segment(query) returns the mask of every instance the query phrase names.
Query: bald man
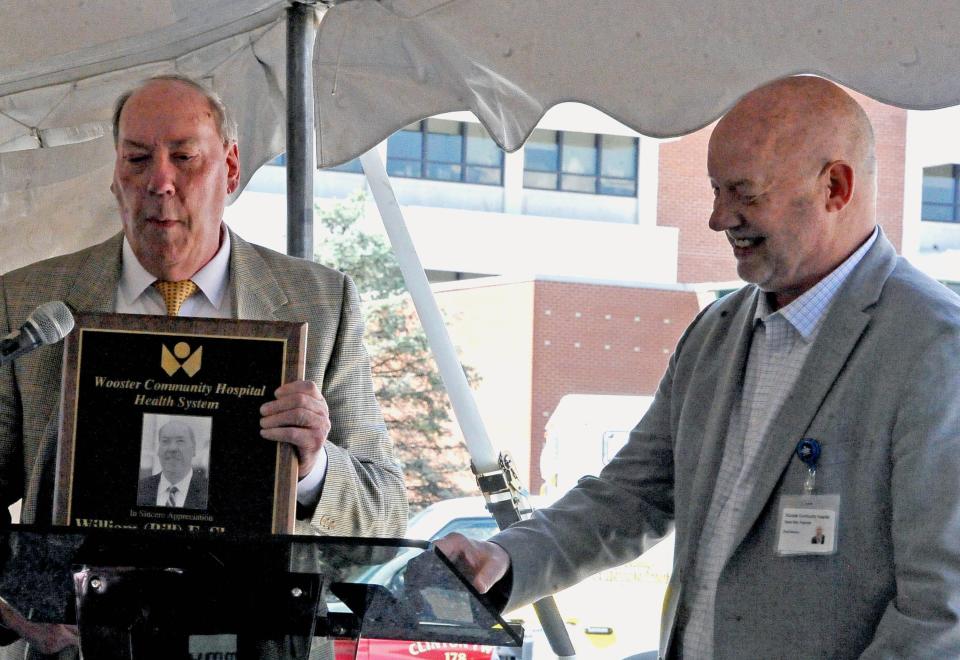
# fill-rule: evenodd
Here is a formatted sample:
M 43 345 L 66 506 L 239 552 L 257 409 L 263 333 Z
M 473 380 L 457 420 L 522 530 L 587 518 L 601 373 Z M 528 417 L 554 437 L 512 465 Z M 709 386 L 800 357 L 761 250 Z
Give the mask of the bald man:
M 794 77 L 773 82 L 745 96 L 717 125 L 709 142 L 708 171 L 716 202 L 708 226 L 725 234 L 735 254 L 739 276 L 751 284 L 707 307 L 683 334 L 652 404 L 623 449 L 597 477 L 587 477 L 556 504 L 483 543 L 451 535 L 437 545 L 472 572 L 478 589 L 496 588 L 510 610 L 638 556 L 646 544 L 676 529 L 674 568 L 664 606 L 660 651 L 664 658 L 960 658 L 960 370 L 952 366 L 960 353 L 960 299 L 901 259 L 875 223 L 876 169 L 871 125 L 860 106 L 839 87 L 816 77 Z

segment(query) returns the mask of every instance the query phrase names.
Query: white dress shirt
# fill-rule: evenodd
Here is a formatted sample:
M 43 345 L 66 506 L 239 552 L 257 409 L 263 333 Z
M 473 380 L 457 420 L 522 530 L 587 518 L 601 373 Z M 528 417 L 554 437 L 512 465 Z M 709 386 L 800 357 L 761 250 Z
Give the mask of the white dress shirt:
M 754 324 L 742 391 L 731 412 L 720 469 L 696 554 L 686 625 L 683 632 L 682 647 L 684 659 L 709 659 L 713 657 L 715 599 L 720 575 L 732 552 L 736 530 L 756 483 L 756 465 L 767 428 L 780 410 L 797 379 L 832 302 L 843 284 L 879 235 L 876 228 L 873 233 L 847 260 L 801 296 L 776 312 L 771 309 L 766 294 L 758 289 L 753 293 L 756 300 Z
M 221 223 L 221 244 L 215 256 L 191 278 L 199 289 L 182 303 L 178 316 L 186 317 L 217 318 L 232 318 L 232 302 L 229 285 L 230 234 Z M 156 315 L 166 315 L 166 306 L 158 290 L 152 286 L 157 279 L 142 266 L 136 257 L 126 237 L 124 237 L 122 251 L 122 267 L 115 300 L 114 312 Z M 325 448 L 321 448 L 312 471 L 297 483 L 297 501 L 304 506 L 313 506 L 318 502 L 325 478 L 328 460 Z
M 186 476 L 176 483 L 171 483 L 162 471 L 161 476 L 157 491 L 156 506 L 169 506 L 170 488 L 176 487 L 177 491 L 173 495 L 175 506 L 181 508 L 184 506 L 188 491 L 192 479 L 193 471 L 192 468 Z

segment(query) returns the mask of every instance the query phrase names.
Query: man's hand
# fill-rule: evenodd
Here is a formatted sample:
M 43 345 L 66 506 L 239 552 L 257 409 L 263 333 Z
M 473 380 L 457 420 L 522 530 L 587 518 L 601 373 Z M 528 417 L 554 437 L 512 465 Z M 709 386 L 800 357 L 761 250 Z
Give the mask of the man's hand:
M 310 473 L 326 439 L 331 427 L 328 406 L 313 381 L 298 380 L 283 385 L 274 392 L 276 399 L 261 406 L 261 436 L 270 440 L 290 443 L 295 447 L 299 460 L 298 475 L 301 479 Z
M 77 646 L 79 642 L 79 636 L 76 626 L 57 624 L 32 622 L 28 620 L 14 608 L 0 599 L 0 623 L 15 632 L 33 648 L 43 654 L 54 654 L 70 646 Z
M 434 542 L 435 546 L 441 550 L 464 574 L 470 577 L 473 585 L 480 593 L 486 593 L 505 575 L 510 565 L 510 557 L 502 547 L 492 542 L 472 540 L 458 533 L 452 533 Z

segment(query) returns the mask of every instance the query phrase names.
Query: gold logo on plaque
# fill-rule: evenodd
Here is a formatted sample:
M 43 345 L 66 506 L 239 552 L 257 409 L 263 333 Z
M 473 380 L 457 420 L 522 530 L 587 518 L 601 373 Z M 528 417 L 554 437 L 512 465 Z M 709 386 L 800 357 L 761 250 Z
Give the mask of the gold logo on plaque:
M 201 368 L 202 354 L 202 346 L 191 353 L 191 347 L 185 342 L 178 342 L 174 347 L 172 352 L 168 349 L 166 345 L 162 345 L 161 360 L 161 367 L 170 377 L 181 368 L 190 377 L 194 376 Z

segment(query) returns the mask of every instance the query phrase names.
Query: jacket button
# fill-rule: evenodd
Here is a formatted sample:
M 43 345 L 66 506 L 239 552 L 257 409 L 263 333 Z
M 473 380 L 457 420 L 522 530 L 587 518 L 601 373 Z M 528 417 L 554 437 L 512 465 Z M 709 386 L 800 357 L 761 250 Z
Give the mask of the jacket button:
M 323 514 L 319 519 L 317 525 L 322 529 L 326 531 L 332 530 L 335 524 L 334 520 L 331 516 Z

